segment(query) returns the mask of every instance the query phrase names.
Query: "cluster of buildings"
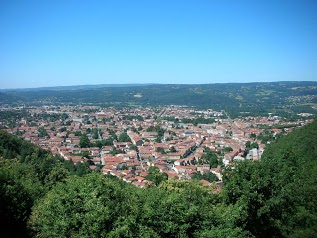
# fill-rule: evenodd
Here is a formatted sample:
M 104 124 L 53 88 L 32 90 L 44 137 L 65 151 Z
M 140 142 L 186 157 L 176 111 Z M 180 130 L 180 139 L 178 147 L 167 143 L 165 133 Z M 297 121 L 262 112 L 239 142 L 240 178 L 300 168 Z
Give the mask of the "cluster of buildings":
M 149 186 L 153 182 L 148 180 L 149 168 L 154 165 L 169 178 L 184 179 L 189 179 L 198 172 L 202 174 L 209 172 L 214 173 L 221 183 L 221 171 L 224 166 L 229 166 L 236 161 L 248 159 L 253 160 L 260 160 L 266 145 L 256 138 L 262 134 L 268 132 L 274 136 L 280 133 L 287 133 L 294 127 L 287 127 L 291 123 L 281 121 L 279 117 L 242 117 L 233 120 L 225 116 L 225 111 L 217 112 L 210 110 L 197 110 L 193 108 L 174 106 L 155 108 L 151 107 L 145 108 L 124 108 L 118 109 L 113 107 L 103 108 L 93 106 L 71 107 L 67 106 L 61 107 L 54 107 L 48 106 L 26 108 L 29 116 L 18 120 L 16 126 L 10 128 L 2 122 L 1 126 L 11 133 L 16 134 L 31 142 L 60 156 L 67 160 L 71 160 L 74 164 L 87 162 L 92 170 L 99 167 L 104 174 L 111 174 L 139 187 Z M 216 152 L 218 164 L 211 166 L 204 156 L 206 150 Z M 192 123 L 197 118 L 214 119 L 210 124 Z M 89 139 L 89 146 L 82 146 L 81 141 L 84 134 Z M 126 134 L 130 140 L 124 141 L 118 141 L 122 132 Z M 246 142 L 256 143 L 256 147 L 246 149 Z M 304 125 L 310 121 L 301 121 L 297 125 Z M 285 125 L 288 131 L 282 129 L 281 125 Z M 280 129 L 273 128 L 276 125 L 280 125 Z M 206 184 L 211 184 L 207 181 L 201 181 Z

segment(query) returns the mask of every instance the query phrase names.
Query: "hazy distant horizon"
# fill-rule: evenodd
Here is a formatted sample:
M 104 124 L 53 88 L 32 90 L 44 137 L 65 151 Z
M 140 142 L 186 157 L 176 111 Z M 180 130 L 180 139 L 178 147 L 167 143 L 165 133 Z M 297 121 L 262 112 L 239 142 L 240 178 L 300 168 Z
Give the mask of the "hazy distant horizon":
M 213 1 L 198 0 L 150 1 L 145 0 L 131 1 L 127 0 L 107 1 L 31 1 L 0 1 L 0 89 L 51 87 L 80 85 L 152 83 L 171 84 L 191 84 L 267 82 L 282 81 L 317 81 L 317 2 L 309 0 L 281 0 L 277 1 L 265 0 L 254 1 L 248 0 L 237 1 L 233 0 Z
M 289 81 L 283 80 L 285 81 L 265 81 L 257 82 L 253 81 L 247 82 L 226 82 L 206 83 L 120 83 L 116 84 L 114 83 L 110 83 L 92 84 L 88 84 L 66 85 L 61 85 L 47 86 L 47 85 L 36 87 L 25 87 L 5 88 L 0 86 L 0 90 L 12 90 L 35 89 L 50 88 L 77 87 L 96 87 L 109 86 L 113 87 L 130 86 L 136 86 L 157 85 L 195 85 L 222 84 L 233 84 L 231 83 L 238 84 L 246 84 L 251 83 L 249 84 L 256 83 L 269 83 L 290 82 L 317 82 L 317 80 L 297 80 Z

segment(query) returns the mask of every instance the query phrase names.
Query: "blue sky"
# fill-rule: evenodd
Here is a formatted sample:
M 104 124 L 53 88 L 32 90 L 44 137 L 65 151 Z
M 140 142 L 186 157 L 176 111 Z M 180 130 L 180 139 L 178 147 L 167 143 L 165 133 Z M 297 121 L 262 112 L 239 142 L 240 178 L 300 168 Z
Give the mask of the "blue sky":
M 317 80 L 317 0 L 191 0 L 114 0 L 94 1 L 40 0 L 36 1 L 26 0 L 0 0 L 0 88 L 15 88 L 90 84 L 127 83 L 205 83 L 238 82 L 294 81 Z

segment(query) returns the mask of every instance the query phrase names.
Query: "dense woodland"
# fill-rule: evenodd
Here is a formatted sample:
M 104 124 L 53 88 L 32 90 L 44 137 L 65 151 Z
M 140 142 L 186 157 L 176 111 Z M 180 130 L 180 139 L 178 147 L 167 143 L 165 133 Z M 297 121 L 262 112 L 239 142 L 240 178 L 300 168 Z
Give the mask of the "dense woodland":
M 235 117 L 247 114 L 252 116 L 257 115 L 266 115 L 270 112 L 282 117 L 296 117 L 297 114 L 302 112 L 316 114 L 316 110 L 312 106 L 316 105 L 317 101 L 317 82 L 299 82 L 281 82 L 259 83 L 234 83 L 191 85 L 166 85 L 162 84 L 150 85 L 99 85 L 87 87 L 76 86 L 72 87 L 63 87 L 16 90 L 6 90 L 0 93 L 0 106 L 8 104 L 13 105 L 29 104 L 32 105 L 90 104 L 104 106 L 116 106 L 120 105 L 137 106 L 181 105 L 192 106 L 199 108 L 218 110 L 225 110 L 231 117 Z
M 105 176 L 98 172 L 90 172 L 87 165 L 81 164 L 74 166 L 71 161 L 65 161 L 21 139 L 1 131 L 0 140 L 0 237 L 152 237 L 239 237 L 316 237 L 317 229 L 317 121 L 293 132 L 267 147 L 261 161 L 247 161 L 237 162 L 233 168 L 227 168 L 224 172 L 224 189 L 218 193 L 213 193 L 212 188 L 204 186 L 197 181 L 175 180 L 162 180 L 147 188 L 140 189 L 111 176 Z

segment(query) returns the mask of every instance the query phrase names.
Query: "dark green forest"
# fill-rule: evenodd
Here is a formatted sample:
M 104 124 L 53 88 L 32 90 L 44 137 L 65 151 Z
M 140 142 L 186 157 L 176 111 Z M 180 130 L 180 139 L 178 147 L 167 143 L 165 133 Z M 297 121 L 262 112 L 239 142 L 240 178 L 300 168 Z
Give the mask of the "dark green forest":
M 141 189 L 111 176 L 105 176 L 98 172 L 90 172 L 84 167 L 74 166 L 71 161 L 65 161 L 21 139 L 1 131 L 0 138 L 0 237 L 201 237 L 310 237 L 317 237 L 317 121 L 298 129 L 268 146 L 260 161 L 247 161 L 237 162 L 233 168 L 227 168 L 224 172 L 224 186 L 222 191 L 218 193 L 196 181 L 178 180 L 167 180 L 153 186 Z
M 60 104 L 81 105 L 90 104 L 104 106 L 117 106 L 121 105 L 136 106 L 150 106 L 179 105 L 192 106 L 199 108 L 218 110 L 225 110 L 231 117 L 235 117 L 249 115 L 253 116 L 263 115 L 267 116 L 267 113 L 273 113 L 279 116 L 288 117 L 293 117 L 302 112 L 316 114 L 316 110 L 317 98 L 317 82 L 308 82 L 298 81 L 296 82 L 243 83 L 203 84 L 194 85 L 177 84 L 132 85 L 102 85 L 73 87 L 63 87 L 16 90 L 6 90 L 0 93 L 0 105 L 14 105 L 18 106 L 25 105 L 62 105 Z

